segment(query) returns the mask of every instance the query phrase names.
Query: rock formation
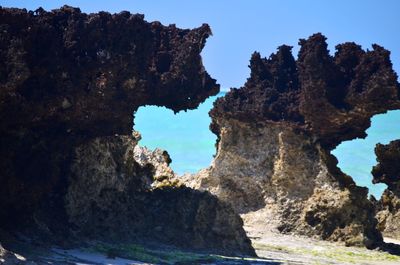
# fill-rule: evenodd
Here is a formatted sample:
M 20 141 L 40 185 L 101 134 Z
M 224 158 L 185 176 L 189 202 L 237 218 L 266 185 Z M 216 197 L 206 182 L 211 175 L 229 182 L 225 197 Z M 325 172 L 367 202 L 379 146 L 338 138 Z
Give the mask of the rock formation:
M 400 87 L 389 57 L 390 52 L 375 44 L 372 50 L 366 52 L 354 43 L 346 43 L 336 46 L 335 56 L 329 55 L 325 37 L 319 33 L 299 42 L 301 47 L 297 61 L 292 57 L 291 47 L 283 45 L 268 58 L 261 58 L 259 53 L 253 53 L 250 63 L 251 74 L 244 86 L 239 89 L 232 89 L 224 97 L 217 99 L 210 113 L 212 119 L 211 130 L 218 136 L 217 153 L 212 165 L 187 181 L 190 186 L 211 191 L 224 201 L 229 202 L 244 219 L 249 231 L 256 226 L 260 229 L 269 229 L 308 235 L 335 241 L 342 241 L 349 245 L 364 245 L 371 247 L 382 240 L 380 233 L 376 230 L 373 205 L 367 198 L 367 189 L 356 186 L 352 179 L 337 168 L 337 159 L 329 153 L 342 141 L 365 136 L 365 131 L 370 125 L 370 116 L 400 107 L 399 94 Z
M 92 138 L 117 134 L 130 135 L 132 128 L 132 113 L 141 105 L 156 105 L 165 106 L 175 111 L 195 108 L 209 96 L 217 93 L 219 88 L 202 67 L 200 53 L 207 38 L 211 33 L 209 26 L 205 24 L 195 30 L 181 30 L 172 25 L 166 27 L 157 22 L 147 23 L 142 15 L 132 15 L 127 12 L 112 15 L 105 12 L 87 15 L 77 8 L 66 7 L 50 12 L 39 9 L 34 12 L 17 9 L 0 8 L 0 90 L 1 174 L 0 201 L 2 222 L 12 211 L 19 215 L 33 210 L 47 194 L 59 186 L 68 167 L 71 147 Z
M 384 183 L 388 185 L 388 188 L 383 193 L 381 198 L 377 203 L 377 209 L 378 229 L 382 231 L 383 235 L 391 238 L 400 239 L 400 140 L 395 140 L 386 145 L 377 144 L 375 151 L 377 158 L 378 164 L 373 167 L 372 173 L 374 183 Z
M 152 152 L 136 147 L 136 137 L 132 138 L 133 114 L 141 105 L 165 106 L 175 111 L 195 108 L 209 96 L 215 95 L 220 88 L 204 69 L 200 54 L 211 31 L 208 25 L 191 30 L 162 25 L 158 22 L 147 23 L 142 15 L 133 15 L 128 12 L 86 14 L 75 8 L 65 6 L 50 12 L 40 9 L 33 11 L 18 9 L 0 8 L 0 155 L 0 227 L 7 231 L 34 228 L 54 241 L 58 234 L 71 232 L 78 237 L 120 238 L 124 235 L 130 239 L 139 238 L 145 233 L 147 239 L 193 248 L 213 248 L 224 253 L 240 251 L 244 254 L 255 254 L 243 230 L 240 217 L 210 194 L 182 187 L 170 188 L 177 182 L 170 177 L 173 173 L 168 167 L 168 155 L 162 151 Z M 65 241 L 70 235 L 61 234 L 59 238 Z
M 75 233 L 82 237 L 112 240 L 116 241 L 136 239 L 171 244 L 185 248 L 198 249 L 211 249 L 220 253 L 232 254 L 236 251 L 246 254 L 255 254 L 249 240 L 246 236 L 241 218 L 230 207 L 207 192 L 196 191 L 185 187 L 175 180 L 173 171 L 168 167 L 171 160 L 166 152 L 158 150 L 152 152 L 136 145 L 139 139 L 126 136 L 112 136 L 105 138 L 97 138 L 80 146 L 76 150 L 66 197 L 66 209 L 71 222 L 76 229 Z M 159 182 L 163 185 L 152 185 L 154 181 Z

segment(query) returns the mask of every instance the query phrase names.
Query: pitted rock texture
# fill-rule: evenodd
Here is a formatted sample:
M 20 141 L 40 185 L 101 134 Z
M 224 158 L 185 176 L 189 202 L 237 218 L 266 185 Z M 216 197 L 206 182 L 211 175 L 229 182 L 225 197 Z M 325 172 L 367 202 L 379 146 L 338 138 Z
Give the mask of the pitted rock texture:
M 74 147 L 96 137 L 111 136 L 115 134 L 130 135 L 132 128 L 132 113 L 143 105 L 154 105 L 165 106 L 175 111 L 195 108 L 209 96 L 219 92 L 219 87 L 203 68 L 200 53 L 211 31 L 207 24 L 193 30 L 176 28 L 175 25 L 164 26 L 157 22 L 146 22 L 143 15 L 134 15 L 127 12 L 112 14 L 105 12 L 86 14 L 75 8 L 66 6 L 50 12 L 40 9 L 33 12 L 20 9 L 0 8 L 0 158 L 0 226 L 13 226 L 24 220 L 29 224 L 32 213 L 52 196 L 61 202 L 66 191 L 66 176 L 69 170 Z
M 388 185 L 388 189 L 394 192 L 400 192 L 400 140 L 395 140 L 386 145 L 380 144 L 376 144 L 375 151 L 377 157 L 378 165 L 374 166 L 372 171 L 373 179 L 373 183 L 383 183 Z
M 398 192 L 394 192 L 388 189 L 386 189 L 382 195 L 379 201 L 376 202 L 377 206 L 377 210 L 376 217 L 378 221 L 378 228 L 382 233 L 386 237 L 392 238 L 400 240 L 400 195 Z
M 374 183 L 385 183 L 389 187 L 385 190 L 377 204 L 377 210 L 378 228 L 385 236 L 397 239 L 400 239 L 400 140 L 395 140 L 386 145 L 377 144 L 375 151 L 377 158 L 378 164 L 373 167 L 372 173 Z
M 167 186 L 179 186 L 184 184 L 180 181 L 179 177 L 175 175 L 174 171 L 168 166 L 172 161 L 168 153 L 161 149 L 157 148 L 154 150 L 149 150 L 148 148 L 136 145 L 133 151 L 134 160 L 141 166 L 143 167 L 151 163 L 154 166 L 153 181 L 151 184 L 152 188 Z M 135 131 L 134 134 L 136 139 L 139 141 L 141 137 L 139 133 Z
M 81 227 L 86 225 L 94 231 L 98 231 L 96 227 L 93 223 L 93 219 L 97 220 L 98 216 L 92 206 L 97 204 L 97 207 L 104 206 L 109 203 L 102 193 L 106 192 L 113 193 L 136 193 L 144 191 L 150 188 L 154 169 L 153 165 L 149 163 L 142 166 L 137 163 L 133 156 L 135 147 L 137 143 L 136 139 L 128 136 L 96 138 L 87 143 L 77 147 L 71 168 L 71 174 L 69 178 L 68 190 L 65 198 L 67 213 L 71 222 Z M 122 223 L 130 223 L 123 219 Z M 105 225 L 111 220 L 106 220 Z M 96 200 L 102 199 L 101 203 Z M 121 219 L 118 217 L 116 223 Z
M 375 44 L 372 51 L 363 51 L 359 45 L 348 43 L 337 45 L 335 56 L 330 56 L 327 47 L 326 38 L 319 33 L 299 42 L 301 47 L 297 61 L 291 54 L 291 47 L 283 45 L 267 59 L 253 53 L 250 63 L 251 74 L 244 86 L 239 89 L 233 89 L 214 103 L 214 108 L 209 112 L 212 119 L 211 129 L 218 137 L 217 154 L 210 168 L 202 171 L 191 179 L 186 178 L 188 185 L 196 188 L 208 190 L 233 206 L 236 211 L 243 215 L 247 227 L 257 222 L 259 228 L 307 235 L 335 241 L 342 241 L 349 245 L 363 245 L 371 247 L 382 242 L 382 235 L 377 231 L 373 205 L 367 198 L 367 189 L 356 186 L 352 179 L 337 168 L 337 160 L 329 152 L 342 141 L 364 136 L 372 115 L 392 109 L 400 108 L 399 93 L 400 86 L 390 60 L 388 51 Z
M 260 53 L 254 53 L 251 58 L 250 63 L 251 74 L 244 86 L 239 89 L 233 89 L 224 97 L 217 100 L 211 114 L 214 120 L 224 117 L 231 117 L 245 122 L 254 121 L 285 122 L 289 125 L 303 130 L 309 133 L 319 141 L 324 148 L 332 149 L 342 141 L 366 136 L 365 131 L 370 125 L 370 118 L 375 114 L 386 112 L 387 110 L 400 108 L 399 95 L 400 86 L 397 80 L 397 74 L 393 71 L 390 59 L 390 52 L 375 44 L 372 51 L 363 51 L 360 46 L 354 43 L 345 43 L 336 46 L 335 56 L 330 56 L 327 47 L 326 38 L 320 34 L 315 34 L 305 40 L 300 40 L 300 51 L 297 61 L 292 55 L 290 46 L 280 46 L 276 54 L 272 54 L 269 58 L 261 58 Z M 218 136 L 218 125 L 214 121 L 212 129 Z
M 255 254 L 250 242 L 243 228 L 243 222 L 230 206 L 222 202 L 216 197 L 207 192 L 198 191 L 179 185 L 164 185 L 160 187 L 152 188 L 153 179 L 157 172 L 163 172 L 164 180 L 169 177 L 165 172 L 174 174 L 171 169 L 167 170 L 170 160 L 168 154 L 161 150 L 152 152 L 143 148 L 137 148 L 137 139 L 126 136 L 115 136 L 104 138 L 97 138 L 81 146 L 77 147 L 70 179 L 69 187 L 66 197 L 66 206 L 68 215 L 77 235 L 92 239 L 138 241 L 172 244 L 189 249 L 210 250 L 225 254 L 235 254 L 240 253 L 248 255 Z
M 230 203 L 235 210 L 242 215 L 246 226 L 250 231 L 250 235 L 265 232 L 273 232 L 294 233 L 334 241 L 343 242 L 347 245 L 364 245 L 371 247 L 382 240 L 381 236 L 375 228 L 376 222 L 372 203 L 367 198 L 367 189 L 356 186 L 349 176 L 342 173 L 336 166 L 336 159 L 314 142 L 312 138 L 304 134 L 299 133 L 286 125 L 257 124 L 247 123 L 232 119 L 218 120 L 221 131 L 217 154 L 210 168 L 202 171 L 195 176 L 185 177 L 187 185 L 200 190 L 207 190 L 216 195 L 223 201 Z

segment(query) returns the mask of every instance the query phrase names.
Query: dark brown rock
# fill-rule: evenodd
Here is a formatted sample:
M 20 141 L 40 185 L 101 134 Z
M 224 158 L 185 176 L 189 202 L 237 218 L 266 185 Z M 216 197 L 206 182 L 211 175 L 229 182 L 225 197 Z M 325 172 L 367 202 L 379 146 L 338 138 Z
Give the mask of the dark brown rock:
M 157 22 L 147 23 L 142 15 L 133 15 L 127 12 L 112 14 L 104 12 L 88 15 L 75 8 L 65 6 L 49 13 L 41 9 L 33 11 L 0 8 L 0 114 L 1 152 L 0 199 L 0 228 L 25 233 L 39 241 L 64 245 L 81 243 L 91 239 L 117 242 L 151 242 L 169 244 L 190 249 L 205 250 L 226 254 L 238 253 L 256 255 L 242 227 L 243 221 L 231 208 L 207 192 L 199 192 L 182 186 L 174 177 L 174 172 L 167 166 L 171 161 L 167 153 L 160 150 L 151 151 L 137 146 L 140 134 L 132 131 L 134 112 L 142 105 L 165 106 L 175 111 L 195 108 L 209 96 L 218 93 L 219 87 L 203 68 L 200 53 L 211 30 L 207 24 L 192 30 L 177 29 L 173 24 L 167 27 Z
M 30 222 L 29 216 L 44 202 L 49 201 L 49 196 L 57 197 L 50 200 L 62 201 L 62 196 L 66 191 L 66 182 L 74 147 L 96 137 L 109 136 L 116 134 L 129 135 L 133 127 L 132 116 L 139 106 L 148 105 L 165 106 L 175 111 L 195 108 L 209 96 L 218 93 L 219 87 L 202 66 L 200 53 L 211 31 L 207 24 L 193 30 L 179 29 L 172 25 L 166 27 L 157 22 L 146 22 L 143 15 L 134 15 L 127 12 L 112 14 L 105 12 L 86 14 L 75 8 L 65 6 L 50 12 L 39 9 L 33 12 L 20 9 L 0 8 L 0 169 L 0 225 L 12 226 L 25 221 Z
M 217 153 L 211 167 L 202 171 L 187 182 L 192 187 L 208 190 L 230 205 L 243 216 L 248 230 L 256 233 L 265 230 L 300 234 L 335 241 L 342 241 L 349 245 L 362 245 L 373 247 L 382 242 L 382 237 L 376 229 L 377 222 L 374 216 L 374 207 L 367 197 L 367 189 L 359 187 L 337 167 L 337 159 L 329 153 L 342 141 L 366 136 L 365 131 L 370 125 L 372 115 L 400 108 L 399 93 L 400 87 L 389 57 L 390 52 L 377 45 L 373 45 L 373 51 L 364 51 L 355 42 L 337 45 L 334 57 L 329 54 L 325 37 L 320 34 L 315 34 L 305 40 L 300 40 L 301 49 L 297 60 L 291 55 L 291 47 L 283 45 L 268 58 L 262 58 L 258 52 L 253 54 L 250 61 L 251 75 L 241 89 L 233 89 L 215 102 L 210 114 L 212 118 L 211 130 L 218 136 Z
M 400 192 L 400 140 L 395 140 L 386 145 L 381 144 L 377 144 L 375 150 L 377 157 L 378 165 L 374 166 L 372 171 L 373 179 L 373 183 L 383 183 L 388 185 L 388 189 L 394 192 Z
M 306 40 L 300 40 L 301 49 L 297 60 L 293 58 L 290 47 L 284 45 L 278 48 L 277 54 L 273 54 L 268 58 L 261 58 L 260 53 L 254 53 L 250 61 L 251 74 L 244 86 L 239 89 L 233 89 L 217 101 L 211 115 L 215 120 L 221 116 L 230 117 L 248 122 L 264 121 L 273 122 L 285 122 L 290 126 L 298 128 L 312 135 L 325 148 L 331 150 L 343 141 L 366 136 L 365 131 L 370 125 L 370 118 L 374 115 L 388 110 L 400 108 L 399 94 L 400 86 L 397 80 L 397 75 L 393 70 L 389 56 L 390 52 L 375 44 L 372 51 L 363 51 L 359 45 L 352 43 L 337 44 L 335 55 L 331 57 L 327 48 L 326 38 L 320 34 L 314 34 Z M 212 128 L 218 135 L 218 129 L 215 123 Z
M 386 145 L 377 144 L 375 150 L 377 157 L 378 164 L 373 167 L 372 173 L 374 183 L 384 183 L 389 186 L 382 195 L 380 200 L 377 203 L 377 209 L 378 229 L 386 236 L 391 238 L 400 239 L 400 140 L 395 140 Z

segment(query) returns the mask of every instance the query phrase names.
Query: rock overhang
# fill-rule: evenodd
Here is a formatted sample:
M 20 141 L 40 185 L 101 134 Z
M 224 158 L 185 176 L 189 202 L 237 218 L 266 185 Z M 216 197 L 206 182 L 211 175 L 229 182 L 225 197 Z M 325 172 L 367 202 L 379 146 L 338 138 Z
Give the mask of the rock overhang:
M 164 26 L 158 22 L 146 22 L 143 15 L 121 12 L 113 15 L 107 12 L 86 14 L 68 5 L 48 12 L 41 8 L 34 11 L 12 8 L 0 8 L 0 121 L 2 169 L 0 194 L 2 207 L 0 215 L 9 215 L 9 210 L 17 214 L 34 211 L 46 196 L 52 193 L 65 192 L 66 177 L 75 147 L 96 137 L 119 135 L 130 135 L 132 131 L 132 115 L 139 106 L 150 105 L 166 106 L 174 111 L 194 109 L 207 98 L 218 93 L 219 85 L 204 69 L 200 53 L 212 31 L 206 23 L 195 29 L 179 29 L 174 25 Z
M 251 73 L 244 86 L 239 89 L 233 89 L 224 96 L 216 101 L 210 115 L 216 120 L 220 117 L 227 117 L 237 119 L 245 122 L 276 123 L 282 123 L 310 134 L 327 149 L 332 150 L 343 141 L 366 136 L 365 131 L 370 125 L 370 119 L 373 115 L 400 108 L 400 86 L 390 60 L 390 52 L 379 45 L 372 45 L 372 50 L 365 51 L 358 45 L 353 42 L 349 42 L 337 45 L 335 54 L 330 56 L 326 39 L 320 32 L 305 39 L 299 39 L 300 50 L 297 60 L 293 57 L 290 46 L 282 45 L 268 58 L 262 58 L 260 54 L 256 52 L 251 56 L 250 65 Z M 214 123 L 211 128 L 218 135 L 218 125 Z
M 207 23 L 193 30 L 183 30 L 171 25 L 167 27 L 158 22 L 146 22 L 143 15 L 135 15 L 125 11 L 117 14 L 102 12 L 94 14 L 86 14 L 75 8 L 66 6 L 49 12 L 39 9 L 34 12 L 24 10 L 1 8 L 2 35 L 2 58 L 7 67 L 2 67 L 2 97 L 9 105 L 15 103 L 25 115 L 23 122 L 38 124 L 54 119 L 61 120 L 69 125 L 75 120 L 79 120 L 79 128 L 85 133 L 91 133 L 92 121 L 108 124 L 95 130 L 109 130 L 108 134 L 128 132 L 132 124 L 125 119 L 140 106 L 149 104 L 167 107 L 176 112 L 180 110 L 194 109 L 209 96 L 214 95 L 219 92 L 219 85 L 211 78 L 202 65 L 200 53 L 211 31 Z M 23 104 L 31 102 L 45 105 L 42 114 Z M 19 122 L 23 119 L 13 119 Z M 7 109 L 2 108 L 3 114 Z

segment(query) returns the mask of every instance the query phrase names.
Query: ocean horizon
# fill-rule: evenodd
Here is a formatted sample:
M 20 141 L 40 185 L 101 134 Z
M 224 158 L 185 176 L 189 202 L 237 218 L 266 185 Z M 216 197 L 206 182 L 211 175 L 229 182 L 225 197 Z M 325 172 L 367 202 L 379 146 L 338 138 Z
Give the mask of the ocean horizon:
M 223 91 L 217 95 L 209 98 L 196 109 L 187 111 L 182 111 L 175 114 L 170 110 L 164 107 L 150 106 L 140 107 L 135 114 L 135 123 L 134 128 L 141 133 L 142 138 L 139 144 L 150 149 L 160 148 L 168 151 L 172 160 L 171 167 L 178 175 L 182 175 L 186 173 L 195 173 L 200 170 L 209 166 L 216 152 L 215 146 L 216 140 L 216 136 L 209 129 L 211 119 L 208 114 L 213 105 L 213 102 L 219 97 L 223 96 L 227 92 Z M 385 114 L 379 114 L 374 116 L 371 120 L 372 126 L 366 131 L 368 135 L 365 139 L 355 139 L 341 143 L 332 153 L 339 161 L 338 165 L 344 173 L 350 175 L 359 186 L 367 187 L 371 195 L 379 198 L 387 186 L 384 184 L 373 184 L 371 172 L 373 166 L 376 165 L 376 157 L 374 151 L 375 145 L 378 143 L 386 144 L 393 140 L 400 138 L 400 110 L 395 111 L 390 111 Z

